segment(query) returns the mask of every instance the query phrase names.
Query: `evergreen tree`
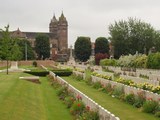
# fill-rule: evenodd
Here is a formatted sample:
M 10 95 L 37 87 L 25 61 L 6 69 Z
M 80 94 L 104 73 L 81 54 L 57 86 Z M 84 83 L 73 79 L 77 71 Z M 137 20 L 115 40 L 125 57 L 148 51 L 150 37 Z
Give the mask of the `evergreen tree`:
M 78 37 L 75 43 L 75 47 L 74 45 L 75 51 L 74 50 L 76 58 L 77 59 L 81 61 L 84 62 L 88 60 L 91 54 L 91 42 L 89 37 Z
M 37 35 L 35 43 L 35 50 L 38 56 L 38 59 L 45 59 L 50 57 L 50 50 L 49 37 L 47 35 L 43 34 L 38 34 L 40 35 Z

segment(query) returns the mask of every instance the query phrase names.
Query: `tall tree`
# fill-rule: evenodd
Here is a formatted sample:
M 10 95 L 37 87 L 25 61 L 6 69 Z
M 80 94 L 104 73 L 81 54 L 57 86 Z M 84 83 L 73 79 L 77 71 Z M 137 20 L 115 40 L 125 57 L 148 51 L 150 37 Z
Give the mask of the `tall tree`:
M 26 56 L 27 56 L 27 60 L 34 60 L 35 59 L 35 54 L 32 47 L 31 46 L 30 42 L 27 39 L 16 39 L 18 45 L 18 44 L 22 53 L 22 60 L 25 60 L 26 59 Z M 27 55 L 26 55 L 27 54 Z
M 78 37 L 76 41 L 74 47 L 75 49 L 74 53 L 75 51 L 75 55 L 77 59 L 83 62 L 87 61 L 89 58 L 91 54 L 91 42 L 89 37 Z
M 7 62 L 7 75 L 8 73 L 8 61 L 11 60 L 15 60 L 17 57 L 18 54 L 18 57 L 20 57 L 19 54 L 20 56 L 19 52 L 20 53 L 19 49 L 15 48 L 17 49 L 13 49 L 16 47 L 16 43 L 13 42 L 15 41 L 11 38 L 9 30 L 9 25 L 5 27 L 5 30 L 1 29 L 0 30 L 2 34 L 2 36 L 0 42 L 0 51 L 1 59 L 6 60 Z
M 38 34 L 40 35 L 37 35 L 35 43 L 35 50 L 38 56 L 38 59 L 45 59 L 50 57 L 50 50 L 49 37 L 47 35 L 43 34 Z
M 95 44 L 95 54 L 100 53 L 104 53 L 102 54 L 107 53 L 108 55 L 109 51 L 109 45 L 108 40 L 104 37 L 100 37 L 96 39 Z
M 119 59 L 120 55 L 135 54 L 137 50 L 140 53 L 148 53 L 149 49 L 154 45 L 155 31 L 153 27 L 150 24 L 143 22 L 140 20 L 132 18 L 129 18 L 128 21 L 124 21 L 122 20 L 113 24 L 112 24 L 109 26 L 110 36 L 111 41 L 114 47 L 114 54 L 117 59 L 118 57 Z
M 102 59 L 109 58 L 109 45 L 108 40 L 104 37 L 100 37 L 96 39 L 95 44 L 95 59 L 96 65 L 99 65 L 100 60 Z

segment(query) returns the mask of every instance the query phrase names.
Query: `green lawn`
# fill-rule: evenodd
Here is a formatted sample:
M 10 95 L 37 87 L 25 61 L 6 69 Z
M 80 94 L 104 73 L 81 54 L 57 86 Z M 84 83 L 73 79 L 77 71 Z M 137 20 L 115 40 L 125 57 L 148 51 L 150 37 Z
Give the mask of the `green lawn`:
M 77 81 L 72 79 L 72 77 L 63 77 L 66 81 L 84 93 L 95 101 L 102 106 L 108 110 L 112 113 L 113 113 L 117 116 L 122 120 L 160 120 L 160 118 L 153 117 L 155 116 L 153 115 L 141 112 L 140 109 L 135 108 L 132 106 L 119 100 L 108 95 L 89 86 L 83 81 Z
M 26 74 L 22 73 L 9 73 L 9 75 L 6 75 L 6 73 L 0 73 L 0 120 L 71 120 L 72 116 L 70 115 L 69 111 L 63 103 L 58 98 L 56 94 L 56 92 L 49 84 L 46 77 L 40 78 L 41 84 L 37 84 L 24 80 L 18 80 L 19 76 L 26 76 Z

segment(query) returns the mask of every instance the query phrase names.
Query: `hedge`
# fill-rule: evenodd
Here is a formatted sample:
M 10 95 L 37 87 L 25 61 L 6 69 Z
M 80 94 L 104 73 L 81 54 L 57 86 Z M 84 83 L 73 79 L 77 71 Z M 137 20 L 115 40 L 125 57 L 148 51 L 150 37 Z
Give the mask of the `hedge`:
M 57 70 L 52 70 L 52 72 L 53 72 L 58 76 L 70 76 L 72 74 L 72 70 L 68 69 L 59 69 Z
M 26 73 L 37 76 L 45 76 L 49 74 L 49 72 L 45 70 L 41 69 L 34 69 L 30 71 L 23 71 Z

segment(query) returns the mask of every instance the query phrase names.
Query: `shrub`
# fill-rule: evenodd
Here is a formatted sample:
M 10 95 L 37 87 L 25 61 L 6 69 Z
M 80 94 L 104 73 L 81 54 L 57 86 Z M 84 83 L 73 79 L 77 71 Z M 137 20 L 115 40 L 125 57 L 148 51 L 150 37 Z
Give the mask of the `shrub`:
M 109 93 L 113 91 L 113 89 L 110 83 L 106 84 L 106 85 L 103 90 L 104 92 Z
M 144 55 L 137 55 L 139 56 L 135 59 L 134 64 L 134 66 L 138 68 L 146 68 L 146 64 L 147 62 L 148 56 Z
M 160 69 L 160 53 L 158 52 L 156 53 L 152 53 L 148 55 L 147 64 L 146 62 L 147 68 L 157 69 Z
M 116 98 L 120 98 L 121 96 L 122 94 L 123 96 L 124 92 L 123 87 L 114 87 L 112 95 L 113 94 Z
M 35 67 L 37 67 L 37 62 L 35 61 L 33 61 L 32 65 Z
M 150 100 L 148 100 L 144 102 L 143 107 L 143 112 L 150 113 L 155 113 L 156 109 L 157 109 L 158 103 L 156 101 Z
M 132 105 L 138 108 L 142 107 L 146 99 L 145 98 L 144 92 L 139 92 L 138 92 L 136 97 L 135 95 L 135 103 Z
M 100 82 L 98 81 L 94 83 L 93 84 L 93 88 L 97 89 L 102 88 L 102 86 Z
M 132 93 L 125 96 L 125 101 L 130 104 L 133 105 L 135 102 L 135 95 Z
M 64 87 L 60 87 L 57 91 L 57 94 L 61 100 L 64 100 L 65 98 L 68 94 L 67 87 L 63 86 Z
M 99 65 L 100 61 L 101 60 L 107 58 L 109 58 L 109 56 L 106 52 L 105 54 L 101 53 L 97 53 L 96 55 L 95 53 L 95 59 L 96 65 Z
M 90 110 L 86 111 L 81 115 L 83 116 L 80 116 L 80 120 L 99 120 L 99 117 L 98 112 L 94 111 L 88 111 Z
M 26 73 L 37 76 L 45 76 L 49 74 L 49 72 L 42 69 L 34 69 L 30 71 L 23 71 Z
M 73 105 L 71 106 L 70 111 L 72 115 L 82 115 L 83 111 L 85 108 L 85 107 L 84 103 L 80 100 L 81 101 L 74 101 Z
M 159 111 L 155 113 L 155 115 L 156 117 L 160 117 L 160 111 Z
M 100 65 L 103 66 L 116 66 L 116 60 L 114 59 L 103 59 L 101 60 L 100 61 Z
M 72 96 L 68 96 L 66 97 L 65 97 L 64 101 L 67 106 L 67 108 L 70 108 L 73 104 L 76 99 Z
M 56 75 L 61 76 L 70 76 L 72 74 L 72 70 L 68 69 L 60 69 L 56 70 L 52 70 L 52 73 L 53 71 Z

